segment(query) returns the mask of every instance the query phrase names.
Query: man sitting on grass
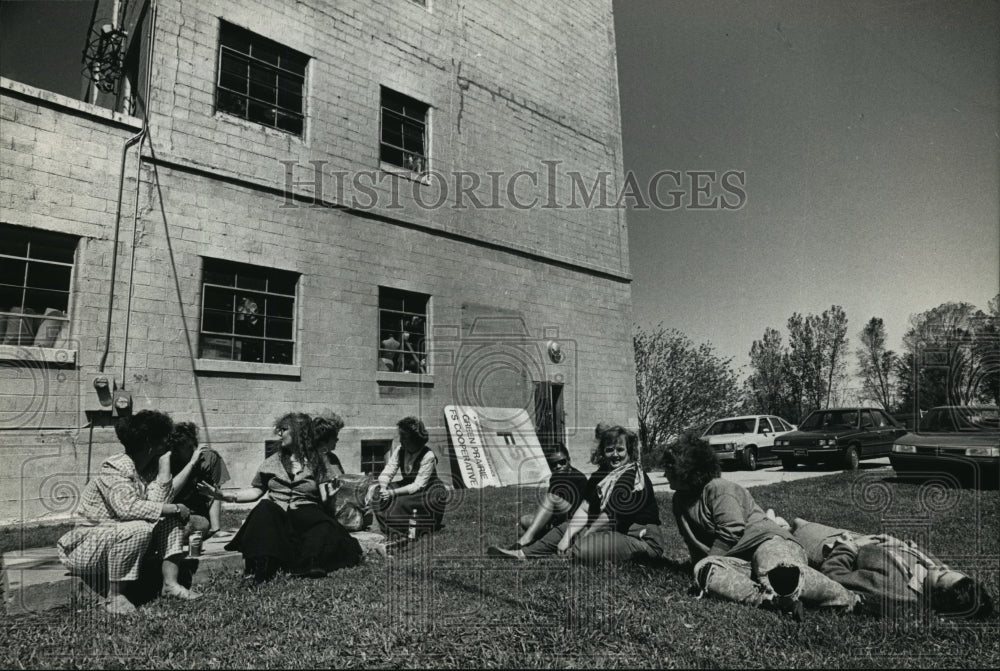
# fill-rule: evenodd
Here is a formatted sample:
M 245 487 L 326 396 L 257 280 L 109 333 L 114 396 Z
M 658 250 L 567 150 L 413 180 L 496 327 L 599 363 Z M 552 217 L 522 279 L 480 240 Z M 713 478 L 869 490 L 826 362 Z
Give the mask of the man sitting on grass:
M 672 506 L 678 529 L 690 552 L 696 583 L 702 594 L 790 614 L 799 622 L 804 618 L 803 605 L 851 609 L 858 599 L 846 589 L 809 566 L 806 552 L 789 531 L 766 514 L 745 488 L 734 482 L 721 478 L 719 461 L 712 447 L 691 433 L 667 449 L 664 456 L 668 481 L 673 490 Z
M 518 519 L 522 534 L 514 544 L 506 548 L 492 546 L 487 549 L 487 555 L 506 554 L 517 551 L 533 542 L 554 528 L 570 519 L 583 501 L 587 483 L 587 477 L 571 465 L 568 450 L 560 441 L 546 457 L 551 473 L 547 491 L 535 512 L 523 515 Z
M 964 616 L 982 620 L 993 613 L 993 601 L 982 585 L 963 573 L 953 570 L 934 556 L 923 552 L 911 541 L 907 542 L 887 534 L 865 535 L 796 518 L 791 526 L 794 535 L 809 552 L 811 562 L 824 574 L 861 597 L 860 611 L 873 615 L 898 616 L 913 612 L 912 608 L 929 608 L 938 614 Z

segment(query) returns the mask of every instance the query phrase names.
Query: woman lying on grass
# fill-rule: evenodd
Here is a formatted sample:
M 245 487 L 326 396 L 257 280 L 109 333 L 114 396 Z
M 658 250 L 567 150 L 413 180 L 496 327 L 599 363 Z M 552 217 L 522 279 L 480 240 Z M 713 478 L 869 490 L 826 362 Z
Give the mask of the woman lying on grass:
M 224 547 L 228 550 L 237 550 L 243 553 L 246 579 L 258 585 L 271 579 L 280 568 L 300 577 L 325 577 L 330 570 L 357 565 L 363 557 L 360 545 L 323 505 L 318 486 L 328 480 L 330 464 L 326 452 L 317 445 L 310 416 L 299 413 L 289 413 L 275 423 L 275 432 L 280 438 L 280 448 L 260 465 L 249 488 L 226 494 L 206 483 L 199 484 L 200 491 L 228 502 L 252 502 L 270 494 L 254 508 L 234 538 Z
M 808 551 L 811 564 L 820 569 L 822 573 L 860 596 L 859 612 L 890 617 L 912 617 L 922 608 L 929 608 L 939 614 L 984 619 L 993 613 L 993 602 L 983 585 L 963 573 L 951 569 L 937 558 L 920 550 L 912 541 L 908 542 L 886 534 L 861 534 L 796 518 L 791 525 L 792 533 Z
M 556 526 L 538 540 L 520 549 L 502 552 L 507 556 L 519 559 L 536 558 L 558 553 L 583 563 L 636 561 L 660 558 L 664 548 L 658 508 L 651 483 L 638 461 L 638 439 L 635 433 L 621 426 L 599 426 L 597 432 L 598 443 L 591 460 L 599 469 L 588 478 L 583 502 L 568 521 Z
M 167 538 L 181 529 L 191 516 L 185 504 L 167 502 L 171 490 L 170 455 L 165 443 L 173 428 L 173 422 L 166 413 L 145 410 L 118 420 L 114 429 L 125 450 L 105 460 L 96 477 L 87 484 L 82 493 L 75 528 L 56 541 L 59 559 L 73 575 L 79 576 L 99 594 L 106 594 L 105 608 L 114 615 L 135 614 L 136 608 L 128 596 L 128 589 L 138 578 L 143 557 L 150 545 L 165 547 Z M 199 597 L 177 583 L 177 571 L 171 570 L 180 560 L 180 550 L 165 552 L 163 595 L 192 599 Z
M 703 594 L 791 614 L 798 622 L 804 618 L 803 605 L 852 609 L 858 598 L 842 586 L 809 567 L 806 552 L 789 531 L 770 519 L 744 487 L 720 477 L 719 461 L 712 447 L 706 442 L 692 435 L 687 435 L 665 451 L 666 475 L 673 490 L 672 507 L 679 531 L 690 552 L 696 584 Z

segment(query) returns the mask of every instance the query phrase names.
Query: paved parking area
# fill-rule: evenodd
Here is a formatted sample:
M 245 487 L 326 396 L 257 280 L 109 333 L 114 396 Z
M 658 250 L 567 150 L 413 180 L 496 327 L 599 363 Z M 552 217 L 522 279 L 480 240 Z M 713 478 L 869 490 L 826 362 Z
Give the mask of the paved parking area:
M 807 467 L 801 464 L 795 471 L 785 471 L 778 462 L 764 462 L 756 471 L 736 470 L 730 468 L 723 470 L 722 477 L 736 482 L 746 487 L 750 487 L 817 477 L 827 476 L 842 472 L 842 469 L 829 469 L 825 467 Z M 867 471 L 887 469 L 891 475 L 891 468 L 888 456 L 876 459 L 861 461 L 860 470 Z M 661 471 L 648 473 L 656 491 L 672 491 Z

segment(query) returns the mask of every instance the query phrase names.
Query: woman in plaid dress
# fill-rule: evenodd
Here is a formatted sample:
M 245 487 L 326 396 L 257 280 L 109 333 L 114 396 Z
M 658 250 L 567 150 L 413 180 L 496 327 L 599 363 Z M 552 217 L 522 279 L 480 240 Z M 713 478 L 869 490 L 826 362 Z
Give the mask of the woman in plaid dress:
M 125 593 L 129 585 L 138 579 L 141 559 L 152 542 L 163 544 L 171 531 L 185 524 L 191 514 L 185 505 L 168 502 L 171 489 L 170 454 L 164 445 L 174 423 L 166 413 L 146 410 L 118 420 L 115 431 L 126 451 L 108 458 L 102 465 L 96 477 L 85 485 L 76 515 L 76 527 L 56 541 L 59 559 L 73 575 L 80 576 L 100 594 L 107 590 L 106 609 L 114 615 L 135 613 L 136 609 Z M 199 597 L 178 584 L 164 581 L 163 594 L 190 599 Z

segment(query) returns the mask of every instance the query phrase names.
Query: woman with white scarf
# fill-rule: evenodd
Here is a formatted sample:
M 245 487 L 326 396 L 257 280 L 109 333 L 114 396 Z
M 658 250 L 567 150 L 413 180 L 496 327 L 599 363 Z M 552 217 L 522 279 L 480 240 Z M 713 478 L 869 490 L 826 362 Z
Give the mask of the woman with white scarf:
M 598 442 L 590 461 L 599 467 L 588 479 L 584 501 L 570 520 L 554 528 L 538 540 L 519 550 L 505 552 L 507 556 L 523 559 L 536 558 L 557 553 L 582 563 L 621 562 L 656 559 L 662 556 L 664 546 L 658 507 L 650 480 L 642 469 L 639 457 L 638 438 L 634 432 L 621 426 L 606 426 L 600 423 L 595 432 Z

